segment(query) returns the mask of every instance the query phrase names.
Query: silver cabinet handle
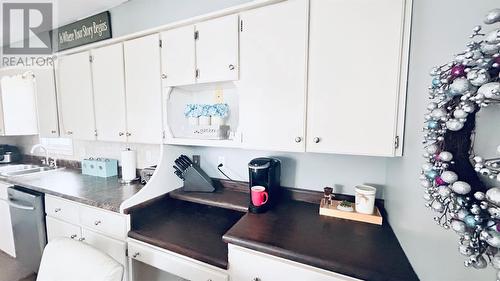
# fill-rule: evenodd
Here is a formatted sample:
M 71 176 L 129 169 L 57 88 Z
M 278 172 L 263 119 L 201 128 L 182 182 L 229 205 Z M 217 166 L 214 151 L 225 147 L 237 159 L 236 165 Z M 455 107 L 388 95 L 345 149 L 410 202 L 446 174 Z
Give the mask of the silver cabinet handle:
M 132 135 L 129 131 L 128 133 L 127 131 L 126 136 L 131 136 Z
M 75 239 L 77 236 L 78 235 L 74 234 L 70 236 L 71 239 Z
M 133 254 L 132 257 L 133 258 L 137 258 L 137 257 L 141 255 L 139 254 L 141 253 L 137 252 Z
M 300 137 L 296 137 L 295 140 L 296 143 L 300 143 L 302 140 L 302 138 Z
M 320 138 L 319 137 L 315 137 L 313 140 L 314 143 L 319 143 L 320 142 Z
M 167 75 L 165 74 L 161 74 L 161 79 L 166 79 L 167 77 Z
M 58 132 L 56 130 L 52 130 L 51 132 L 52 134 L 56 134 Z
M 261 281 L 261 279 L 257 277 L 256 277 L 251 280 L 253 281 Z
M 68 135 L 72 135 L 74 133 L 71 131 L 67 131 L 66 134 Z
M 24 210 L 32 211 L 35 210 L 35 207 L 31 205 L 25 205 L 15 202 L 20 202 L 20 201 L 13 199 L 9 198 L 9 200 L 7 200 L 8 205 L 13 208 Z
M 77 240 L 81 242 L 85 241 L 85 238 L 84 237 L 80 238 Z
M 231 64 L 228 66 L 229 70 L 234 70 L 235 68 L 236 67 L 232 64 Z
M 96 221 L 95 220 L 94 225 L 97 226 L 102 223 L 99 219 L 98 221 Z
M 53 210 L 55 211 L 53 212 L 57 213 L 61 211 L 63 209 L 59 208 L 57 208 Z
M 118 132 L 120 133 L 117 135 L 122 136 L 125 134 L 123 132 Z

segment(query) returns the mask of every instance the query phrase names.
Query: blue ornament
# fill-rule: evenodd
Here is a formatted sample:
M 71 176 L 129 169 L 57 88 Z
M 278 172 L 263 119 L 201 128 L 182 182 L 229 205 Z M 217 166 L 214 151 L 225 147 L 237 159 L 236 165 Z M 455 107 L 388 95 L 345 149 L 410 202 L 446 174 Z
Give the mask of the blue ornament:
M 425 173 L 427 177 L 428 178 L 434 180 L 438 175 L 437 171 L 433 170 L 429 170 L 429 171 Z
M 464 220 L 465 224 L 470 228 L 475 228 L 475 227 L 478 223 L 474 217 L 473 215 L 469 215 L 464 218 Z
M 431 83 L 433 84 L 431 85 L 435 88 L 439 87 L 441 84 L 441 82 L 439 78 L 434 78 Z
M 437 129 L 439 127 L 439 123 L 436 121 L 432 121 L 434 120 L 430 121 L 427 123 L 427 127 L 430 129 Z

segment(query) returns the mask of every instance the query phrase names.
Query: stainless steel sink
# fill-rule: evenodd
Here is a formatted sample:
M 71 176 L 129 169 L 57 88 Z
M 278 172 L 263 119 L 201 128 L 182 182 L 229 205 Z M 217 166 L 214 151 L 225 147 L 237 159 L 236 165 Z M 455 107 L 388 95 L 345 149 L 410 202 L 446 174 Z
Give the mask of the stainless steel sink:
M 49 171 L 56 170 L 55 168 L 42 166 L 32 165 L 24 165 L 20 164 L 22 165 L 11 165 L 3 167 L 0 167 L 0 176 L 7 177 L 11 177 L 27 175 L 37 173 Z

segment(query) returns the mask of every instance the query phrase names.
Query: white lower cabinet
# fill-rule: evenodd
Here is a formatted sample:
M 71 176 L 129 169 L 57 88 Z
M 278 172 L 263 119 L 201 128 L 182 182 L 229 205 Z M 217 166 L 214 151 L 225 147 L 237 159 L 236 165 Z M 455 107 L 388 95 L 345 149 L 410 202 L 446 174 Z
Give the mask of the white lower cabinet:
M 359 281 L 361 280 L 350 277 L 306 265 L 281 258 L 240 247 L 229 244 L 229 272 L 232 280 L 237 281 L 288 281 L 292 280 L 309 281 Z
M 136 260 L 161 270 L 190 281 L 229 281 L 229 276 L 226 270 L 221 269 L 185 256 L 163 249 L 139 241 L 132 239 L 128 239 L 128 246 L 130 262 L 130 267 L 131 277 L 133 274 L 133 269 L 132 260 Z M 134 281 L 143 281 L 139 279 Z M 230 279 L 234 281 L 239 279 Z
M 4 252 L 13 257 L 16 256 L 12 224 L 10 213 L 10 209 L 8 204 L 6 200 L 7 200 L 7 188 L 10 186 L 5 184 L 0 183 L 0 250 Z
M 124 281 L 128 280 L 128 264 L 126 255 L 127 247 L 125 237 L 130 227 L 130 223 L 129 216 L 116 213 L 88 206 L 68 200 L 48 195 L 46 195 L 45 200 L 47 237 L 49 242 L 55 238 L 61 237 L 65 237 L 77 240 L 86 243 L 107 254 L 124 266 Z

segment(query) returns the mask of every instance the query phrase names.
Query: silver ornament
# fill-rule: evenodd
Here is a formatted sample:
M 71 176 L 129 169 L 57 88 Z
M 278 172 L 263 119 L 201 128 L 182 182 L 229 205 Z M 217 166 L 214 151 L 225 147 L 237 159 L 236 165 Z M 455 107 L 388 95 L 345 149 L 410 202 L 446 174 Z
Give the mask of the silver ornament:
M 456 109 L 453 113 L 453 115 L 454 117 L 459 119 L 466 118 L 468 115 L 469 114 L 462 109 Z
M 453 158 L 453 157 L 452 153 L 445 151 L 444 151 L 439 154 L 439 158 L 443 161 L 448 162 L 452 160 Z
M 468 246 L 464 245 L 460 245 L 459 247 L 459 251 L 462 255 L 466 256 L 470 256 L 473 252 L 473 249 Z
M 427 193 L 423 193 L 425 194 L 423 196 L 424 200 L 429 201 L 432 199 L 431 195 Z
M 482 69 L 478 70 L 477 69 L 473 69 L 467 73 L 467 78 L 473 86 L 481 86 L 489 81 L 490 77 L 488 73 Z
M 457 214 L 457 218 L 461 220 L 462 220 L 467 216 L 469 215 L 469 212 L 465 209 L 460 209 Z
M 450 120 L 446 122 L 446 126 L 449 130 L 454 131 L 459 131 L 463 128 L 464 124 L 458 120 L 456 119 L 450 119 Z
M 434 109 L 431 113 L 431 116 L 435 119 L 441 119 L 441 118 L 446 116 L 447 114 L 446 110 L 445 110 L 442 108 L 436 108 L 438 109 Z
M 470 210 L 472 214 L 478 215 L 479 213 L 480 215 L 481 209 L 478 205 L 474 204 L 475 205 L 472 205 Z
M 480 47 L 482 52 L 486 54 L 491 55 L 495 54 L 499 51 L 500 47 L 496 44 L 489 44 L 485 42 L 483 42 Z
M 433 154 L 435 154 L 439 149 L 439 148 L 436 144 L 432 144 L 428 146 L 425 149 L 428 153 Z
M 450 196 L 451 192 L 452 192 L 450 188 L 443 186 L 441 186 L 440 188 L 439 186 L 438 193 L 442 198 L 446 198 Z
M 431 111 L 437 108 L 438 106 L 438 104 L 434 102 L 432 102 L 428 104 L 427 109 Z
M 485 239 L 482 239 L 491 246 L 494 247 L 499 248 L 500 246 L 500 233 L 497 232 L 492 230 L 487 230 L 487 232 L 489 236 Z
M 495 44 L 500 43 L 500 30 L 497 29 L 490 32 L 486 35 L 485 36 L 485 41 L 490 44 Z
M 481 201 L 485 199 L 485 194 L 483 192 L 479 192 L 479 191 L 475 193 L 474 194 L 475 199 L 479 200 Z
M 486 268 L 487 264 L 487 263 L 484 257 L 481 255 L 476 258 L 476 262 L 473 263 L 472 266 L 477 269 L 481 269 Z
M 458 175 L 455 172 L 451 171 L 446 171 L 441 174 L 441 179 L 447 183 L 451 184 L 455 183 L 458 179 Z
M 463 195 L 468 194 L 471 190 L 471 186 L 466 182 L 461 181 L 458 181 L 454 182 L 451 188 L 454 192 Z
M 486 193 L 486 200 L 496 205 L 500 205 L 500 187 L 491 187 Z
M 452 220 L 451 225 L 451 227 L 455 232 L 460 233 L 464 233 L 466 231 L 466 227 L 465 223 L 459 220 Z
M 469 81 L 465 78 L 456 78 L 450 86 L 450 90 L 452 94 L 457 95 L 463 94 L 464 93 L 469 90 L 471 85 L 470 85 Z
M 431 206 L 434 211 L 438 212 L 442 212 L 444 209 L 444 205 L 440 202 L 438 201 L 434 201 Z
M 481 86 L 478 90 L 478 94 L 481 95 L 482 95 L 486 98 L 493 99 L 500 99 L 500 82 L 491 82 Z
M 425 172 L 427 172 L 433 169 L 433 165 L 429 163 L 424 163 L 422 166 L 422 170 Z
M 486 16 L 484 20 L 485 23 L 488 24 L 492 24 L 498 22 L 500 22 L 500 9 L 497 8 L 490 11 Z

